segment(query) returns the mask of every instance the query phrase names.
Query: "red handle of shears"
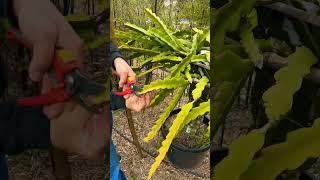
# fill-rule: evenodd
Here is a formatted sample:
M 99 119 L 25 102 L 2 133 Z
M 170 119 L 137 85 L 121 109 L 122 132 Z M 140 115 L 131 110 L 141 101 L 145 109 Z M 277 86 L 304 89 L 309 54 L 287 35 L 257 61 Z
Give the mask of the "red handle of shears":
M 39 96 L 32 97 L 28 97 L 20 98 L 17 102 L 18 105 L 27 107 L 36 106 L 48 105 L 59 102 L 64 102 L 70 99 L 70 97 L 63 89 L 55 88 L 57 89 L 53 89 L 48 93 L 43 94 Z
M 128 77 L 127 80 L 126 86 L 127 86 L 125 90 L 121 92 L 114 92 L 115 95 L 122 96 L 129 94 L 135 93 L 134 92 L 132 88 L 132 85 L 136 83 L 136 80 L 132 77 Z M 113 70 L 112 73 L 112 74 L 117 76 L 120 77 L 120 75 Z
M 74 61 L 70 63 L 63 63 L 61 59 L 55 54 L 53 58 L 53 65 L 57 78 L 59 85 L 58 83 L 58 88 L 56 88 L 52 89 L 45 93 L 41 95 L 32 97 L 25 97 L 17 100 L 17 104 L 23 106 L 35 106 L 48 105 L 60 102 L 64 102 L 70 99 L 71 98 L 64 88 L 65 88 L 64 79 L 64 78 L 66 74 L 71 72 L 80 67 L 80 64 L 76 61 Z M 32 45 L 27 42 L 23 37 L 21 32 L 15 29 L 10 29 L 7 33 L 7 39 L 10 41 L 14 41 L 23 45 L 30 49 L 32 49 Z
M 117 92 L 114 92 L 115 95 L 119 96 L 123 96 L 128 94 L 132 94 L 134 92 L 130 89 L 127 89 L 127 90 L 120 92 L 121 91 Z

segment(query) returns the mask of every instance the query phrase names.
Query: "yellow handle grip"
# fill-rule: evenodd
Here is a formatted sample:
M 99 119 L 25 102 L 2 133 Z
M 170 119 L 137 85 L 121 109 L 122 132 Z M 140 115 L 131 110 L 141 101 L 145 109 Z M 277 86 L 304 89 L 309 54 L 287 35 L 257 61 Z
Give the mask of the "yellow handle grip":
M 63 63 L 67 63 L 71 62 L 75 60 L 75 55 L 69 50 L 64 49 L 60 50 L 57 50 L 56 53 L 57 57 L 59 57 L 59 58 Z
M 135 78 L 133 77 L 128 77 L 127 79 L 128 83 L 134 83 L 135 82 Z

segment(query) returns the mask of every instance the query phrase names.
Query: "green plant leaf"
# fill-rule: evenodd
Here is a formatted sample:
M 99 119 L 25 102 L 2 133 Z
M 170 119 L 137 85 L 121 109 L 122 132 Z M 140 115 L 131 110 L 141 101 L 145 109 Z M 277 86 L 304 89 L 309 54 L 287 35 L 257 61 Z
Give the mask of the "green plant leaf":
M 188 66 L 190 64 L 191 60 L 192 54 L 189 55 L 181 61 L 181 63 L 176 66 L 172 69 L 172 72 L 169 77 L 173 77 L 180 76 L 180 72 L 184 71 L 187 65 Z
M 196 85 L 196 87 L 192 92 L 192 94 L 194 101 L 198 100 L 202 95 L 202 93 L 209 81 L 209 79 L 205 76 L 203 76 Z
M 191 63 L 191 59 L 194 54 L 195 54 L 197 49 L 197 45 L 198 35 L 196 35 L 198 34 L 194 35 L 193 39 L 193 43 L 191 51 L 186 58 L 184 58 L 180 64 L 179 64 L 173 69 L 171 75 L 170 73 L 170 77 L 175 77 L 180 75 L 180 72 L 184 71 L 186 67 L 187 66 Z
M 241 45 L 227 44 L 227 46 L 226 44 L 222 50 L 222 52 L 224 51 L 228 51 L 228 50 L 236 54 L 242 58 L 246 59 L 249 58 L 249 57 L 244 47 Z
M 193 36 L 192 46 L 190 52 L 190 54 L 195 55 L 198 48 L 199 38 L 199 34 L 198 33 Z
M 168 29 L 167 27 L 157 15 L 153 13 L 150 9 L 146 8 L 145 7 L 145 12 L 147 16 L 151 19 L 154 24 L 169 36 L 173 33 L 173 32 Z
M 160 27 L 160 31 L 162 31 L 165 35 L 169 37 L 171 42 L 173 45 L 174 46 L 178 48 L 178 50 L 184 51 L 182 50 L 184 50 L 183 46 L 184 48 L 183 44 L 178 42 L 176 37 L 172 34 L 174 33 L 168 29 L 166 25 L 162 22 L 160 18 L 155 15 L 150 9 L 146 8 L 145 9 L 146 14 L 159 29 Z
M 210 62 L 210 51 L 206 51 L 206 52 L 201 53 L 205 55 L 206 55 L 207 62 Z
M 165 89 L 161 90 L 151 102 L 151 107 L 157 106 L 160 102 L 162 102 L 168 95 L 169 97 L 169 94 L 174 90 L 172 89 Z
M 93 30 L 89 29 L 82 29 L 78 31 L 77 32 L 81 38 L 82 39 L 84 40 L 84 43 L 89 43 L 95 40 L 96 35 L 95 34 Z
M 246 50 L 250 58 L 254 63 L 257 67 L 262 67 L 263 60 L 263 56 L 260 53 L 259 47 L 255 41 L 253 34 L 251 30 L 246 30 L 241 33 L 242 43 Z
M 125 23 L 125 26 L 130 29 L 143 35 L 151 37 L 153 35 L 149 33 L 149 32 L 142 28 L 130 23 Z
M 115 30 L 115 34 L 118 40 L 119 39 L 127 39 L 134 40 L 138 40 L 144 37 L 147 37 L 144 35 L 140 34 L 133 31 L 129 31 L 125 32 L 126 31 Z
M 257 24 L 257 15 L 255 10 L 251 10 L 253 11 L 248 15 L 247 14 L 247 19 L 249 22 L 249 24 L 247 24 L 244 26 L 240 36 L 241 36 L 242 42 L 243 45 L 250 58 L 254 63 L 256 66 L 261 68 L 263 64 L 263 57 L 260 53 L 259 47 L 258 45 L 255 41 L 255 39 L 252 31 Z
M 162 145 L 159 150 L 159 154 L 156 158 L 149 171 L 148 178 L 148 180 L 150 180 L 152 176 L 161 163 L 165 157 L 165 156 L 168 151 L 171 144 L 173 140 L 177 134 L 179 130 L 181 125 L 182 125 L 184 120 L 192 108 L 193 107 L 193 103 L 191 102 L 181 107 L 181 111 L 177 114 L 177 116 L 169 130 L 169 132 L 166 137 L 166 138 L 162 143 Z
M 183 40 L 184 39 L 180 39 L 178 38 L 173 35 L 172 36 L 173 38 L 177 45 L 178 45 L 179 49 L 183 51 L 184 52 L 188 52 L 189 50 L 189 48 L 184 45 Z
M 148 37 L 132 31 L 126 32 L 118 30 L 115 31 L 115 37 L 116 35 L 117 39 L 127 39 L 132 41 L 133 40 L 140 43 L 144 44 L 144 47 L 151 46 L 156 46 L 160 44 L 156 42 L 158 41 L 153 41 L 148 38 Z
M 244 60 L 239 56 L 231 51 L 227 50 L 218 55 L 213 63 L 214 70 L 213 71 L 214 73 L 213 82 L 216 83 L 227 81 L 237 81 L 253 68 L 253 64 L 249 61 L 248 60 Z
M 134 52 L 128 56 L 127 59 L 135 59 L 140 57 L 144 55 L 143 53 Z
M 119 49 L 124 51 L 133 52 L 139 53 L 147 55 L 156 55 L 160 54 L 160 52 L 147 49 L 141 48 L 132 47 L 124 46 L 123 45 L 119 47 Z
M 315 120 L 313 127 L 307 128 L 301 128 L 292 132 L 288 133 L 286 141 L 282 143 L 269 146 L 262 150 L 261 155 L 251 163 L 248 169 L 241 176 L 240 180 L 268 180 L 275 179 L 282 172 L 286 170 L 295 170 L 301 165 L 309 158 L 315 158 L 320 157 L 320 120 L 319 118 Z
M 136 71 L 140 71 L 142 69 L 140 67 L 136 66 L 130 66 L 132 70 Z
M 189 64 L 185 70 L 185 75 L 189 82 L 190 84 L 192 82 L 192 78 L 190 73 L 191 67 Z
M 303 47 L 297 48 L 295 53 L 291 54 L 288 58 L 288 66 L 281 69 L 275 73 L 276 84 L 267 90 L 263 95 L 264 105 L 266 109 L 266 113 L 269 119 L 273 121 L 280 120 L 282 116 L 286 114 L 291 109 L 293 96 L 300 88 L 303 79 L 310 71 L 310 67 L 317 62 L 317 59 L 309 49 Z
M 203 42 L 206 41 L 206 40 L 208 37 L 210 33 L 210 29 L 209 28 L 205 29 L 202 33 L 199 33 L 200 35 L 198 40 L 197 49 L 201 49 L 202 47 Z
M 215 14 L 211 20 L 211 24 L 212 26 L 211 31 L 215 33 L 213 33 L 213 38 L 212 47 L 216 47 L 215 48 L 214 50 L 216 55 L 219 54 L 224 47 L 224 43 L 225 37 L 226 32 L 236 31 L 239 25 L 240 19 L 244 13 L 245 14 L 249 13 L 252 9 L 256 1 L 257 0 L 234 0 L 229 3 L 228 3 L 218 10 L 214 11 L 210 11 Z
M 206 54 L 196 54 L 198 55 L 193 55 L 191 59 L 191 62 L 205 62 L 203 63 L 208 62 L 209 62 L 207 58 Z
M 109 39 L 107 36 L 99 36 L 101 37 L 96 37 L 94 41 L 90 42 L 85 44 L 85 49 L 88 50 L 93 50 L 106 45 L 108 43 Z
M 168 51 L 164 51 L 166 52 L 162 52 L 159 54 L 148 58 L 144 61 L 142 63 L 140 66 L 143 66 L 153 61 L 154 60 L 161 59 L 172 52 Z
M 181 130 L 184 127 L 192 121 L 198 118 L 199 117 L 204 115 L 210 111 L 210 100 L 208 100 L 208 101 L 200 103 L 201 104 L 197 107 L 193 108 L 185 119 L 185 120 L 182 126 L 181 125 Z
M 203 34 L 203 31 L 195 27 L 191 29 L 197 33 L 202 34 Z
M 152 139 L 154 138 L 154 137 L 159 131 L 161 127 L 165 121 L 169 116 L 172 111 L 177 105 L 180 99 L 184 93 L 186 86 L 185 87 L 181 87 L 177 89 L 176 93 L 172 100 L 169 102 L 168 106 L 161 114 L 155 124 L 152 128 L 150 132 L 148 134 L 144 139 L 145 142 L 147 142 Z
M 69 15 L 64 18 L 69 22 L 71 26 L 77 30 L 94 30 L 94 29 L 97 25 L 94 20 L 91 16 L 83 15 Z
M 265 135 L 261 130 L 254 130 L 252 131 L 246 135 L 240 137 L 230 144 L 229 149 L 229 155 L 226 157 L 216 166 L 214 179 L 217 180 L 238 180 L 241 174 L 246 171 L 255 155 L 257 151 L 261 149 L 264 143 Z
M 214 115 L 212 120 L 212 132 L 213 136 L 216 134 L 220 126 L 224 121 L 227 114 L 230 110 L 243 84 L 249 73 L 254 70 L 254 64 L 250 61 L 242 59 L 241 57 L 234 53 L 229 50 L 227 50 L 218 55 L 213 62 L 212 78 L 213 82 L 216 86 L 216 93 L 214 93 L 213 112 Z
M 168 60 L 177 62 L 181 62 L 182 60 L 182 58 L 178 56 L 176 56 L 170 55 L 172 56 L 168 55 L 170 56 L 164 56 L 157 58 L 155 58 L 151 61 L 153 62 L 157 62 L 165 60 Z
M 186 53 L 180 50 L 178 45 L 170 39 L 171 38 L 159 30 L 154 28 L 150 28 L 148 31 L 156 38 L 160 40 L 161 40 L 161 42 L 165 44 L 170 48 L 183 55 L 186 55 Z
M 145 85 L 140 93 L 143 94 L 154 90 L 165 89 L 172 89 L 185 86 L 185 85 L 190 84 L 184 78 L 180 77 L 176 78 L 174 78 L 161 80 L 157 80 L 153 82 L 152 81 L 149 85 Z
M 190 41 L 183 39 L 178 39 L 178 41 L 185 45 L 187 49 L 190 48 L 191 48 L 192 44 Z M 189 50 L 185 51 L 188 52 L 188 51 Z
M 147 71 L 139 73 L 137 76 L 137 77 L 141 77 L 146 75 L 152 72 L 157 69 L 164 67 L 162 66 L 158 66 L 154 67 L 150 69 L 147 70 Z

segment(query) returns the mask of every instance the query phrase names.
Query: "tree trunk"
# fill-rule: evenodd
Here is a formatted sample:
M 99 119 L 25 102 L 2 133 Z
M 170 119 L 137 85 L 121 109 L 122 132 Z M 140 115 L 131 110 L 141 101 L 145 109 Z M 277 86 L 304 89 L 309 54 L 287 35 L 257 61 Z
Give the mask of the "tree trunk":
M 95 15 L 95 0 L 93 0 L 91 1 L 92 11 L 92 15 Z
M 169 13 L 169 22 L 172 22 L 172 0 L 170 0 L 170 4 Z
M 74 0 L 71 0 L 70 5 L 70 13 L 73 14 L 74 12 Z
M 90 15 L 90 0 L 87 0 L 87 14 Z
M 158 0 L 155 0 L 154 3 L 154 12 L 157 16 L 157 8 Z
M 71 0 L 71 4 L 70 13 L 73 14 L 74 14 L 74 0 Z
M 113 14 L 114 26 L 115 30 L 117 26 L 116 17 L 116 9 L 117 3 L 116 5 L 116 0 L 113 0 Z
M 69 14 L 71 2 L 71 0 L 64 0 L 64 4 L 63 15 L 65 15 L 65 16 Z
M 189 17 L 190 25 L 190 29 L 192 32 L 193 24 L 194 10 L 194 0 L 191 0 L 192 6 L 192 11 L 190 19 Z

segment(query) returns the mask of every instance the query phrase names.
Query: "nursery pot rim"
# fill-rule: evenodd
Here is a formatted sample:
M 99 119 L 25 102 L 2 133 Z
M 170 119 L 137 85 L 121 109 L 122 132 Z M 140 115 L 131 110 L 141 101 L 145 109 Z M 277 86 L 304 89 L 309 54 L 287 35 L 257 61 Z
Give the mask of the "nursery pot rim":
M 184 152 L 201 153 L 206 151 L 210 149 L 210 142 L 206 145 L 199 148 L 186 148 L 181 146 L 173 141 L 170 146 L 172 146 L 174 148 Z M 161 128 L 161 134 L 164 139 L 166 136 L 165 130 L 166 126 L 164 123 L 163 126 Z M 170 113 L 169 117 L 166 120 L 173 115 L 177 113 L 182 109 L 179 108 L 174 110 Z M 208 118 L 204 116 L 203 116 L 203 118 Z

